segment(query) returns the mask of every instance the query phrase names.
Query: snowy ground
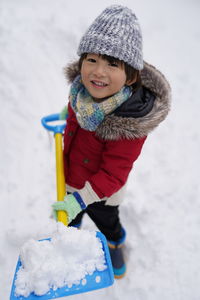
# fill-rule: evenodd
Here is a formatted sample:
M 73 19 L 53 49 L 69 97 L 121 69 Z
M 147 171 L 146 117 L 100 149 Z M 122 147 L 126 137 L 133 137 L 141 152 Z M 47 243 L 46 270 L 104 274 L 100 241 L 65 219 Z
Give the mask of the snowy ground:
M 173 0 L 163 1 L 156 0 L 86 1 L 48 0 L 0 0 L 0 99 L 1 103 L 0 118 L 1 129 L 0 172 L 0 299 L 8 300 L 11 284 L 20 246 L 30 237 L 40 238 L 51 235 L 54 225 L 49 218 L 51 204 L 56 198 L 55 181 L 54 145 L 52 136 L 48 135 L 40 124 L 41 117 L 59 111 L 66 102 L 68 90 L 63 74 L 63 66 L 76 57 L 76 50 L 80 37 L 93 19 L 108 5 L 115 3 L 127 5 L 135 11 L 142 26 L 144 38 L 144 58 L 164 72 L 172 87 L 173 97 L 172 110 L 166 121 L 148 138 L 142 154 L 130 176 L 127 198 L 121 208 L 121 216 L 128 235 L 126 252 L 128 261 L 128 270 L 126 278 L 117 282 L 110 288 L 66 298 L 73 299 L 146 300 L 200 300 L 200 229 L 199 171 L 200 161 L 199 154 L 200 136 L 197 124 L 199 120 L 199 96 L 200 92 L 199 81 L 200 23 L 199 19 L 200 1 Z M 84 224 L 85 228 L 93 228 L 93 224 L 86 218 Z

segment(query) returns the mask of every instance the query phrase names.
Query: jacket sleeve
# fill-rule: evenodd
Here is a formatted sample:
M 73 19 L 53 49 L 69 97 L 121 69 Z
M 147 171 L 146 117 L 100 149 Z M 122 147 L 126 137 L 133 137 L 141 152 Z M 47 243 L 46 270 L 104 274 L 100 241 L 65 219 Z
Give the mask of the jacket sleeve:
M 105 148 L 102 155 L 101 165 L 99 170 L 96 174 L 92 175 L 86 183 L 84 188 L 79 191 L 82 197 L 87 205 L 92 203 L 96 201 L 101 201 L 103 198 L 112 196 L 115 193 L 126 183 L 129 174 L 132 168 L 134 163 L 137 159 L 141 152 L 144 143 L 147 137 L 143 137 L 145 138 L 131 140 L 125 139 L 120 140 L 116 141 L 109 141 L 105 142 Z

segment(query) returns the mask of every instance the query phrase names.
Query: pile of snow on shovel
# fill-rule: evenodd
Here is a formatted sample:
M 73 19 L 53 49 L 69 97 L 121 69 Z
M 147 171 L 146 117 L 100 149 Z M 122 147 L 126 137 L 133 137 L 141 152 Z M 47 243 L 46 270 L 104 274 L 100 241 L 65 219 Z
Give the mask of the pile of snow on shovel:
M 38 241 L 31 239 L 22 246 L 20 253 L 20 258 L 22 265 L 18 271 L 15 283 L 16 287 L 15 292 L 17 296 L 21 296 L 28 297 L 33 292 L 39 296 L 46 294 L 51 289 L 55 290 L 64 286 L 68 286 L 69 288 L 74 284 L 86 284 L 85 275 L 92 275 L 95 270 L 102 271 L 107 268 L 101 242 L 96 236 L 96 233 L 88 230 L 80 230 L 70 227 L 65 227 L 62 223 L 58 223 L 57 231 L 51 238 L 51 240 Z

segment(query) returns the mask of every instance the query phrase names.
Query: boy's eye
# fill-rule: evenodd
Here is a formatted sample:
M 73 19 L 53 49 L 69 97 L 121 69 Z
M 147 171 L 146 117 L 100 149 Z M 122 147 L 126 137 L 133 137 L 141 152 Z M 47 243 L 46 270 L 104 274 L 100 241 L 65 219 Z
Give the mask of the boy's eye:
M 118 64 L 114 62 L 113 63 L 109 63 L 110 66 L 114 67 L 118 67 Z
M 91 58 L 87 58 L 87 61 L 90 62 L 95 63 L 97 61 L 95 59 Z

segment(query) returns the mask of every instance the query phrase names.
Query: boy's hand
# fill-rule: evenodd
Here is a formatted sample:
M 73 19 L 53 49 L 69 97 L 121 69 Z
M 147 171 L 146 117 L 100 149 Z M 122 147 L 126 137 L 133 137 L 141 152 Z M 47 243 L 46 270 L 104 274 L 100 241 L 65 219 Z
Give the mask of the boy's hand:
M 60 211 L 66 211 L 68 216 L 68 225 L 84 208 L 85 210 L 86 206 L 82 199 L 78 193 L 79 192 L 74 192 L 76 193 L 66 195 L 64 198 L 64 201 L 59 201 L 55 202 L 52 206 L 53 210 L 53 216 L 57 221 L 57 212 Z

